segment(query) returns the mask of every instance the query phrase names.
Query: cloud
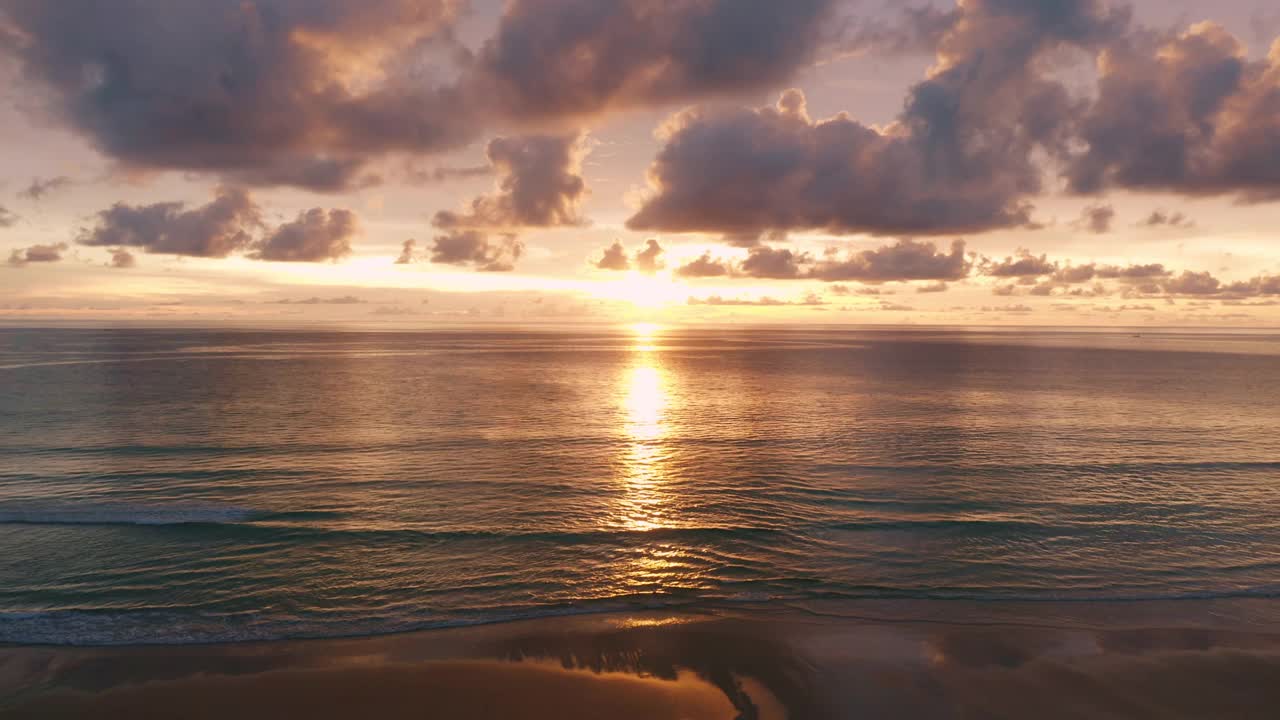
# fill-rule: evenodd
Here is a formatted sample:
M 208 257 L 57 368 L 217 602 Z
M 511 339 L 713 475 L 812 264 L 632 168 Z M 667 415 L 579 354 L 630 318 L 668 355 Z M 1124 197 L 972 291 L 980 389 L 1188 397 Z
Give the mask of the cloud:
M 857 19 L 851 31 L 846 34 L 839 48 L 846 54 L 873 54 L 880 57 L 915 53 L 930 54 L 935 53 L 943 37 L 953 28 L 961 11 L 957 9 L 946 10 L 927 5 L 898 8 L 899 16 L 890 20 L 874 17 Z
M 28 187 L 18 193 L 18 197 L 33 201 L 40 201 L 46 196 L 73 184 L 73 180 L 65 175 L 51 178 L 34 178 Z
M 54 116 L 89 139 L 98 150 L 129 167 L 214 172 L 239 183 L 300 185 L 314 190 L 336 191 L 356 183 L 369 157 L 391 151 L 431 151 L 461 146 L 478 134 L 468 103 L 459 89 L 430 83 L 415 68 L 424 49 L 443 41 L 459 4 L 450 0 L 250 0 L 173 0 L 161 3 L 103 3 L 96 0 L 5 0 L 3 10 L 7 27 L 19 41 L 8 45 L 28 77 L 46 88 Z
M 939 251 L 935 243 L 902 239 L 892 245 L 877 249 L 851 253 L 845 259 L 829 258 L 820 263 L 813 269 L 810 276 L 827 281 L 858 281 L 873 284 L 897 281 L 923 280 L 951 281 L 964 279 L 969 273 L 973 263 L 965 254 L 966 243 L 961 240 L 953 241 L 949 252 Z
M 1196 223 L 1181 212 L 1174 212 L 1170 213 L 1163 210 L 1158 209 L 1153 211 L 1150 215 L 1138 224 L 1139 227 L 1145 227 L 1152 228 L 1164 226 L 1183 229 L 1193 228 Z
M 1112 222 L 1116 214 L 1114 208 L 1108 204 L 1094 204 L 1086 207 L 1082 210 L 1080 218 L 1074 223 L 1074 227 L 1096 234 L 1105 234 L 1110 232 Z
M 51 263 L 60 262 L 63 258 L 63 253 L 67 251 L 68 246 L 65 242 L 55 244 L 33 245 L 26 248 L 13 250 L 7 262 L 10 267 L 24 267 L 31 263 Z
M 490 165 L 459 167 L 440 166 L 427 170 L 421 170 L 407 164 L 403 177 L 404 181 L 412 185 L 427 185 L 487 176 L 492 175 L 495 169 Z
M 768 307 L 791 306 L 803 306 L 814 307 L 828 305 L 818 294 L 811 293 L 798 301 L 786 301 L 766 296 L 758 299 L 734 298 L 726 298 L 719 295 L 714 295 L 704 298 L 691 297 L 687 300 L 689 305 L 720 306 L 751 306 Z
M 274 304 L 292 305 L 352 305 L 365 304 L 366 301 L 355 296 L 348 295 L 344 296 L 325 298 L 314 296 L 310 298 L 299 300 L 289 299 L 285 299 L 274 301 Z
M 731 275 L 733 270 L 731 263 L 718 259 L 713 259 L 710 252 L 706 252 L 694 260 L 676 269 L 676 276 L 687 278 L 725 277 Z
M 814 61 L 828 34 L 837 0 L 748 0 L 710 0 L 667 2 L 644 0 L 515 0 L 509 3 L 495 35 L 482 46 L 468 79 L 474 93 L 486 96 L 505 116 L 530 121 L 592 115 L 608 109 L 660 105 L 777 86 Z
M 252 238 L 249 231 L 262 225 L 261 212 L 244 189 L 219 189 L 214 200 L 203 206 L 188 210 L 183 202 L 167 202 L 138 206 L 119 203 L 97 214 L 97 224 L 91 228 L 81 228 L 76 241 L 84 245 L 103 247 L 137 247 L 151 253 L 200 257 L 221 258 L 248 246 Z
M 403 242 L 401 252 L 395 262 L 398 265 L 404 265 L 411 264 L 417 260 L 417 241 L 414 239 L 410 239 Z
M 896 293 L 875 287 L 866 287 L 852 288 L 846 285 L 837 284 L 829 287 L 828 291 L 838 296 L 847 296 L 854 295 L 869 296 L 892 295 Z
M 891 312 L 913 312 L 917 309 L 912 306 L 884 301 L 882 301 L 878 309 L 882 311 Z
M 949 251 L 940 253 L 935 243 L 903 239 L 893 244 L 872 250 L 850 252 L 843 257 L 831 251 L 819 259 L 808 253 L 762 245 L 750 248 L 747 257 L 739 263 L 713 258 L 709 252 L 690 263 L 677 269 L 676 274 L 682 277 L 744 277 L 775 280 L 816 279 L 828 282 L 854 281 L 872 284 L 918 280 L 953 281 L 967 277 L 974 263 L 966 255 L 964 241 L 954 241 Z
M 915 291 L 919 294 L 941 293 L 949 291 L 949 285 L 945 282 L 940 281 L 936 282 L 918 286 Z
M 1249 297 L 1272 296 L 1280 295 L 1280 276 L 1268 275 L 1255 277 L 1249 280 L 1229 284 L 1224 288 L 1224 292 L 1235 297 Z
M 602 252 L 601 256 L 592 263 L 594 267 L 601 270 L 616 271 L 626 271 L 634 269 L 647 274 L 653 274 L 664 268 L 664 264 L 661 260 L 664 250 L 656 239 L 649 239 L 642 248 L 636 251 L 633 256 L 629 256 L 625 247 L 620 241 L 616 241 Z
M 1185 271 L 1180 275 L 1171 277 L 1161 283 L 1160 288 L 1165 292 L 1175 295 L 1190 295 L 1194 296 L 1209 295 L 1218 295 L 1222 290 L 1222 283 L 1208 272 L 1200 272 Z
M 436 214 L 433 224 L 440 228 L 504 229 L 530 227 L 578 226 L 585 223 L 577 210 L 587 191 L 580 169 L 587 145 L 582 134 L 538 135 L 498 138 L 488 144 L 487 156 L 498 178 L 496 194 L 480 196 L 474 199 L 467 210 L 461 213 L 442 211 Z
M 1082 284 L 1098 280 L 1118 280 L 1126 282 L 1140 282 L 1168 276 L 1170 272 L 1164 265 L 1156 263 L 1148 264 L 1134 264 L 1123 266 L 1092 263 L 1074 265 L 1069 263 L 1061 266 L 1054 264 L 1052 281 L 1064 285 Z
M 107 6 L 97 0 L 4 0 L 4 27 L 14 40 L 0 47 L 20 61 L 25 77 L 39 84 L 53 116 L 85 137 L 102 153 L 131 168 L 209 172 L 238 185 L 294 185 L 317 191 L 337 191 L 370 182 L 367 163 L 388 153 L 432 153 L 465 146 L 493 127 L 560 125 L 613 109 L 658 105 L 779 85 L 813 62 L 825 45 L 836 0 L 652 2 L 645 0 L 517 0 L 506 5 L 495 32 L 475 53 L 457 43 L 453 27 L 466 3 L 455 0 L 180 0 Z
M 1136 281 L 1167 276 L 1170 272 L 1161 264 L 1153 263 L 1151 264 L 1136 264 L 1124 266 L 1106 265 L 1095 266 L 1096 277 L 1103 279 L 1115 279 Z
M 624 245 L 619 241 L 615 241 L 610 247 L 605 250 L 599 260 L 593 264 L 597 269 L 613 271 L 626 271 L 631 269 L 631 264 Z
M 804 277 L 805 272 L 802 266 L 812 261 L 810 256 L 787 249 L 760 246 L 751 249 L 747 258 L 740 263 L 737 273 L 747 277 L 766 279 L 795 279 Z
M 1019 249 L 1015 256 L 1007 257 L 1002 261 L 996 261 L 989 258 L 984 258 L 981 265 L 981 271 L 986 275 L 999 278 L 1032 278 L 1052 274 L 1058 271 L 1058 264 L 1049 261 L 1046 255 L 1035 256 L 1025 249 Z
M 1150 312 L 1156 311 L 1157 307 L 1147 304 L 1138 305 L 1136 304 L 1126 304 L 1118 306 L 1095 306 L 1090 308 L 1091 311 L 1105 313 L 1119 313 L 1139 311 Z
M 1072 191 L 1091 194 L 1111 188 L 1148 191 L 1168 191 L 1191 195 L 1234 195 L 1244 200 L 1280 199 L 1280 123 L 1280 42 L 1275 43 L 1266 59 L 1249 61 L 1246 46 L 1219 25 L 1200 22 L 1176 37 L 1137 36 L 1107 49 L 1100 58 L 1099 96 L 1079 121 L 1078 136 L 1085 149 L 1071 155 L 1066 174 Z
M 0 228 L 8 228 L 16 225 L 21 218 L 4 207 L 0 205 Z
M 636 268 L 641 272 L 649 274 L 653 274 L 664 268 L 664 264 L 661 260 L 664 250 L 656 239 L 648 239 L 645 243 L 644 248 L 638 251 L 635 256 L 634 261 Z
M 369 313 L 372 315 L 387 317 L 398 317 L 419 315 L 418 311 L 412 308 L 399 306 L 379 306 Z
M 1016 313 L 1020 314 L 1033 312 L 1034 308 L 1024 304 L 1013 304 L 1015 305 L 993 306 L 982 306 L 979 311 L 986 313 Z
M 834 233 L 947 234 L 1033 226 L 1027 199 L 1042 191 L 1041 168 L 1033 159 L 1037 152 L 1060 157 L 1072 148 L 1070 133 L 1078 104 L 1062 84 L 1046 77 L 1047 56 L 1068 46 L 1094 51 L 1123 36 L 1129 24 L 1128 10 L 1112 8 L 1102 0 L 1054 0 L 1050 1 L 966 0 L 951 14 L 929 18 L 937 45 L 936 61 L 926 78 L 911 89 L 897 121 L 884 128 L 872 128 L 842 114 L 816 123 L 808 118 L 802 93 L 787 90 L 776 107 L 753 110 L 688 110 L 673 117 L 664 131 L 666 144 L 650 168 L 651 197 L 628 223 L 635 229 L 680 232 L 747 232 L 763 229 L 819 229 Z
M 472 266 L 482 272 L 508 272 L 514 269 L 515 264 L 523 254 L 524 246 L 514 234 L 505 234 L 496 240 L 491 239 L 488 233 L 474 230 L 455 230 L 436 237 L 431 252 L 430 259 L 432 263 Z
M 357 216 L 350 210 L 313 208 L 299 214 L 294 221 L 281 225 L 255 245 L 248 257 L 258 260 L 278 262 L 320 262 L 341 260 L 352 252 L 351 239 L 359 232 Z
M 1027 183 L 991 168 L 962 177 L 940 162 L 919 137 L 900 127 L 886 134 L 842 115 L 816 122 L 808 120 L 802 93 L 793 89 L 783 95 L 777 106 L 753 110 L 691 109 L 674 116 L 664 129 L 665 145 L 648 171 L 651 194 L 627 225 L 636 230 L 725 233 L 749 238 L 766 230 L 809 229 L 841 234 L 941 234 L 1028 225 L 1030 212 L 1020 199 Z
M 111 254 L 111 258 L 109 262 L 109 266 L 116 269 L 126 269 L 136 267 L 136 259 L 134 255 L 124 248 L 113 248 L 108 250 Z

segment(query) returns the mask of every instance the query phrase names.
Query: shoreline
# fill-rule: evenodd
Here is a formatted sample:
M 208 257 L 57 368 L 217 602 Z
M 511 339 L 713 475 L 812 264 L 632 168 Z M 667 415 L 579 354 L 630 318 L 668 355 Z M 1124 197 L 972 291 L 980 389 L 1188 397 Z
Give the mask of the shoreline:
M 0 712 L 7 717 L 226 717 L 347 717 L 356 711 L 379 717 L 420 717 L 423 706 L 437 708 L 441 717 L 628 718 L 636 717 L 743 718 L 933 717 L 962 708 L 983 715 L 1021 717 L 1032 711 L 1047 717 L 1269 717 L 1280 699 L 1280 602 L 1260 600 L 1128 603 L 1097 606 L 1026 604 L 996 607 L 946 601 L 829 603 L 803 608 L 764 605 L 702 612 L 656 611 L 565 616 L 365 637 L 208 644 L 81 647 L 0 645 Z

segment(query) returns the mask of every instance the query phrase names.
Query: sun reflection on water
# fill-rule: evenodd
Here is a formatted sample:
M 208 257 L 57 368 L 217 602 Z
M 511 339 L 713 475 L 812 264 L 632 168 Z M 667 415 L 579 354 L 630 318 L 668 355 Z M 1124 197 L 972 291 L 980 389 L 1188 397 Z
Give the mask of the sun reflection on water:
M 624 444 L 619 453 L 619 498 L 612 525 L 628 531 L 646 533 L 681 525 L 675 515 L 678 504 L 671 490 L 671 461 L 669 439 L 669 423 L 675 396 L 672 390 L 672 378 L 664 363 L 658 344 L 661 327 L 649 324 L 632 325 L 632 363 L 619 376 L 620 428 Z M 645 538 L 628 549 L 610 574 L 608 593 L 620 595 L 657 593 L 688 583 L 689 569 L 686 549 L 670 542 L 655 543 Z
M 638 362 L 628 372 L 623 404 L 626 420 L 627 453 L 622 460 L 624 487 L 623 511 L 627 528 L 635 530 L 651 530 L 662 526 L 666 493 L 664 488 L 666 457 L 663 441 L 666 435 L 665 417 L 668 403 L 665 373 L 652 354 L 637 354 Z

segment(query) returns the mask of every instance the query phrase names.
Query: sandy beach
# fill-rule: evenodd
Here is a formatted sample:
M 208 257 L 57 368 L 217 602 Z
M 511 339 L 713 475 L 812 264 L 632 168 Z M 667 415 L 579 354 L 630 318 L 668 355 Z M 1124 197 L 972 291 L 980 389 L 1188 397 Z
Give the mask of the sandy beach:
M 5 718 L 348 718 L 633 718 L 740 719 L 889 717 L 902 718 L 1271 718 L 1280 702 L 1280 637 L 1270 601 L 1232 603 L 982 606 L 961 609 L 949 603 L 895 604 L 832 608 L 579 616 L 368 638 L 212 645 L 87 648 L 7 647 L 0 651 L 0 707 Z

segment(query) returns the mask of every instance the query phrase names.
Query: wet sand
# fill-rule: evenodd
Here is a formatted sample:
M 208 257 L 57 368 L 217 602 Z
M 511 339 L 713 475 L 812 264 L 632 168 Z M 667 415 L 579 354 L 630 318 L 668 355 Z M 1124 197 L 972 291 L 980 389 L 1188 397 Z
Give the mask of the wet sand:
M 775 718 L 1274 718 L 1280 705 L 1280 627 L 1275 600 L 1223 603 L 1130 603 L 1113 606 L 1036 604 L 964 606 L 952 603 L 890 603 L 570 617 L 370 638 L 214 645 L 92 648 L 0 647 L 0 716 L 7 718 L 413 718 L 650 719 L 655 718 L 771 720 Z

